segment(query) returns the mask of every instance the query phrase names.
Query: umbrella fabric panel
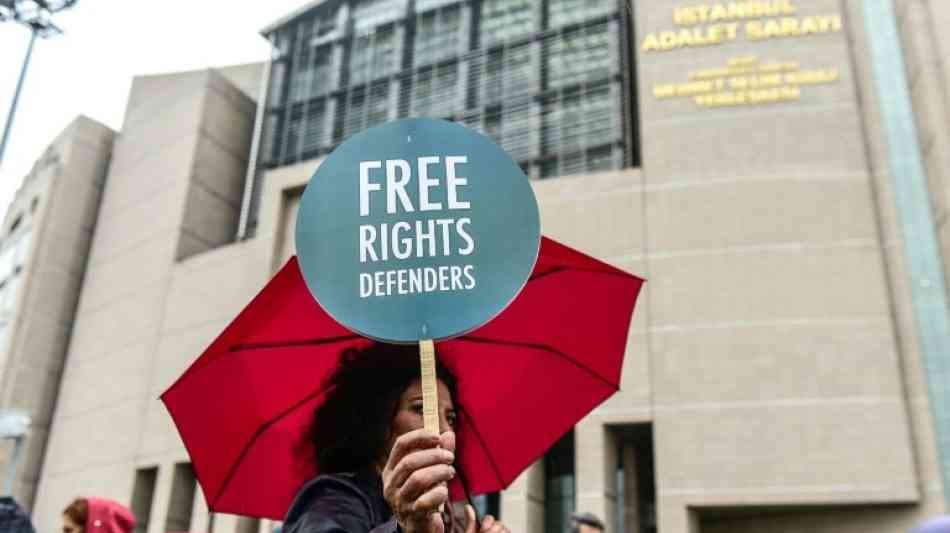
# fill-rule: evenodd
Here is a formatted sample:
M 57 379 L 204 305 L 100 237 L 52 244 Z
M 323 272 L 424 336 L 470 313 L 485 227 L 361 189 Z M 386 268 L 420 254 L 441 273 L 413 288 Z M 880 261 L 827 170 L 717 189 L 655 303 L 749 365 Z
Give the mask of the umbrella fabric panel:
M 321 393 L 300 403 L 283 417 L 259 434 L 252 445 L 246 448 L 246 454 L 234 470 L 216 501 L 215 508 L 220 511 L 281 520 L 284 512 L 276 513 L 274 509 L 287 510 L 302 482 L 313 478 L 316 474 L 313 449 L 307 430 L 311 421 L 314 408 L 322 402 L 325 395 Z M 265 486 L 260 480 L 269 480 Z
M 301 402 L 320 391 L 323 378 L 335 370 L 340 352 L 357 340 L 333 344 L 307 345 L 262 349 L 249 349 L 227 352 L 225 357 L 218 357 L 213 365 L 197 368 L 187 380 L 162 396 L 176 422 L 209 502 L 215 502 L 221 492 L 221 486 L 227 482 L 234 464 L 240 460 L 248 446 L 256 446 L 255 440 L 263 425 L 278 420 Z
M 569 271 L 559 271 L 529 282 L 519 297 L 502 315 L 466 337 L 523 345 L 546 346 L 574 359 L 579 366 L 588 369 L 605 381 L 619 389 L 619 379 L 633 304 L 643 282 L 631 282 L 630 278 L 610 273 L 596 273 Z M 592 287 L 589 280 L 592 275 L 598 276 L 597 286 Z M 583 305 L 574 305 L 578 294 L 583 294 Z M 572 302 L 567 304 L 554 305 L 558 302 Z
M 449 370 L 460 376 L 459 382 L 458 401 L 463 411 L 458 430 L 459 442 L 459 461 L 464 472 L 490 472 L 491 475 L 470 476 L 470 489 L 476 494 L 500 490 L 509 484 L 560 437 L 572 428 L 575 422 L 614 392 L 615 388 L 590 373 L 578 372 L 575 363 L 545 349 L 491 344 L 460 339 L 441 346 L 440 357 Z

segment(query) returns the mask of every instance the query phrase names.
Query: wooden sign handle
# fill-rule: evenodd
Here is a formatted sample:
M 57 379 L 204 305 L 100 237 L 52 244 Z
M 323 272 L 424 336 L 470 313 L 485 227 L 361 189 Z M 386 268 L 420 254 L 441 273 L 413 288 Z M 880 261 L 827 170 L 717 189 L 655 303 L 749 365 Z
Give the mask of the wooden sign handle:
M 436 373 L 434 341 L 427 339 L 419 341 L 420 349 L 421 375 L 421 384 L 423 399 L 423 410 L 424 428 L 434 434 L 439 435 L 438 397 L 436 377 Z
M 423 409 L 424 429 L 439 436 L 438 394 L 437 387 L 434 342 L 429 339 L 419 341 L 420 349 L 421 377 L 421 384 L 423 399 Z M 445 505 L 439 507 L 439 512 L 444 512 Z

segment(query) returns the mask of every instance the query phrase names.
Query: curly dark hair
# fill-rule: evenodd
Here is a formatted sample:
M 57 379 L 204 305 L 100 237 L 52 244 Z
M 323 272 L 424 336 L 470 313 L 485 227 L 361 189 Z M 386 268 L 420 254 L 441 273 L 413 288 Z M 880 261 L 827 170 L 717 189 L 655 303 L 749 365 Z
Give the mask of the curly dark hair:
M 314 447 L 314 458 L 319 473 L 354 472 L 368 468 L 378 463 L 386 457 L 392 422 L 397 412 L 402 394 L 420 376 L 419 349 L 418 345 L 395 345 L 373 342 L 367 346 L 346 348 L 342 354 L 339 366 L 325 384 L 328 391 L 324 401 L 314 412 L 308 438 Z M 457 409 L 457 383 L 455 378 L 437 359 L 437 376 L 448 387 Z

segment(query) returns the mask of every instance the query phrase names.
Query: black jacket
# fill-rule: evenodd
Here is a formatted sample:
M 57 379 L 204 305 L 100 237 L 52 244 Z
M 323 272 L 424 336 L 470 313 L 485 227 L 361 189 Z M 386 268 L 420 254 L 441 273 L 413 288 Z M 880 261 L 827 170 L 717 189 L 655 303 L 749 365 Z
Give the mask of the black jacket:
M 36 533 L 29 517 L 13 498 L 5 496 L 0 498 L 0 533 Z
M 364 473 L 343 473 L 322 475 L 309 482 L 298 492 L 284 521 L 282 533 L 393 533 L 401 531 L 383 495 L 381 478 L 374 471 Z

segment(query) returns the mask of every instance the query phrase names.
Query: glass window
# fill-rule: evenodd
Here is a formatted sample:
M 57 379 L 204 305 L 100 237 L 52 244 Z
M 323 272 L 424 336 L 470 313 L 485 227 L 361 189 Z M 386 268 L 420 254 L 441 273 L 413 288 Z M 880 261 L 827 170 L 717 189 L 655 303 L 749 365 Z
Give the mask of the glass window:
M 596 172 L 609 170 L 616 167 L 614 160 L 614 147 L 609 145 L 589 150 L 587 156 L 586 171 L 591 172 Z
M 0 319 L 0 368 L 4 367 L 9 354 L 9 350 L 7 345 L 9 341 L 10 331 L 9 322 Z
M 620 120 L 619 98 L 612 95 L 611 86 L 604 85 L 588 91 L 584 99 L 585 130 L 588 140 L 585 145 L 589 146 L 595 144 L 620 139 L 622 135 Z
M 302 51 L 297 64 L 293 71 L 290 88 L 289 101 L 294 102 L 304 100 L 315 96 L 324 94 L 336 88 L 333 64 L 333 46 L 323 46 Z
M 282 61 L 276 61 L 271 64 L 270 83 L 268 91 L 268 105 L 272 107 L 278 107 L 284 103 L 283 99 L 284 97 L 283 92 L 286 79 L 286 64 Z
M 14 231 L 18 228 L 22 221 L 23 216 L 22 215 L 18 215 L 14 220 L 12 223 L 8 232 L 8 234 L 13 234 Z
M 375 27 L 404 18 L 407 10 L 408 0 L 365 0 L 358 3 L 355 7 L 352 17 L 354 24 L 354 30 L 358 33 L 364 33 L 372 31 Z
M 316 45 L 330 41 L 340 36 L 342 32 L 339 29 L 339 22 L 338 17 L 341 13 L 339 11 L 332 13 L 327 13 L 314 19 L 311 44 Z
M 609 85 L 604 85 L 582 94 L 579 90 L 565 92 L 560 99 L 552 99 L 545 103 L 543 138 L 543 150 L 546 154 L 579 151 L 586 147 L 600 145 L 621 139 L 622 133 L 616 97 L 612 97 Z
M 542 137 L 542 150 L 544 154 L 557 156 L 541 166 L 541 177 L 612 169 L 623 165 L 614 146 L 624 139 L 620 121 L 619 104 L 614 85 L 603 84 L 584 92 L 578 88 L 562 93 L 561 97 L 548 99 L 544 105 Z
M 285 145 L 283 151 L 283 162 L 288 162 L 295 161 L 299 155 L 300 149 L 300 141 L 304 122 L 303 105 L 296 105 L 291 110 L 285 138 Z
M 500 493 L 496 492 L 475 496 L 471 499 L 477 512 L 477 516 L 482 517 L 486 515 L 491 515 L 497 519 L 501 519 L 500 512 Z
M 487 113 L 485 118 L 484 133 L 493 140 L 496 144 L 500 144 L 502 139 L 501 134 L 501 114 L 499 110 L 495 110 L 495 111 Z
M 289 92 L 288 98 L 290 102 L 296 102 L 308 98 L 313 72 L 313 66 L 311 63 L 311 54 L 309 48 L 303 50 L 298 58 L 297 64 L 294 67 L 291 72 Z
M 458 110 L 457 100 L 458 86 L 458 64 L 443 65 L 437 69 L 427 69 L 418 73 L 413 87 L 412 112 L 413 116 L 449 117 Z
M 389 120 L 391 109 L 389 98 L 389 81 L 384 81 L 374 85 L 368 90 L 364 88 L 357 88 L 351 91 L 348 98 L 346 112 L 343 124 L 343 134 L 345 138 L 372 126 Z
M 318 149 L 328 144 L 327 128 L 326 123 L 327 117 L 325 101 L 311 103 L 307 110 L 305 125 L 303 129 L 301 151 L 305 153 Z
M 398 58 L 396 52 L 396 34 L 392 28 L 354 38 L 351 51 L 349 84 L 356 84 L 364 83 L 372 79 L 386 76 L 398 70 Z
M 364 129 L 388 120 L 390 108 L 389 101 L 389 82 L 383 82 L 375 85 L 372 89 L 368 106 L 368 110 L 367 122 Z
M 280 57 L 284 56 L 290 53 L 291 46 L 293 41 L 292 36 L 296 29 L 296 26 L 288 26 L 276 32 L 273 43 L 277 56 Z
M 517 161 L 521 161 L 533 158 L 538 156 L 534 141 L 537 129 L 536 125 L 538 120 L 538 105 L 530 100 L 511 106 L 505 105 L 502 111 L 502 124 L 501 128 L 502 134 L 501 145 L 505 151 Z
M 264 163 L 276 162 L 280 158 L 279 150 L 281 141 L 282 133 L 280 125 L 282 122 L 282 114 L 278 112 L 269 112 L 265 118 L 263 128 L 263 135 L 261 143 L 261 152 Z
M 146 533 L 147 528 L 150 518 L 154 496 L 155 488 L 157 481 L 157 467 L 138 468 L 135 473 L 131 503 L 131 509 L 137 520 L 134 533 Z
M 435 62 L 458 55 L 461 51 L 461 39 L 463 35 L 461 9 L 457 6 L 446 10 L 432 11 L 418 17 L 416 28 L 413 65 L 418 66 Z
M 488 46 L 515 39 L 527 37 L 535 33 L 540 27 L 538 19 L 539 0 L 484 0 L 482 4 L 480 29 L 482 46 Z
M 0 255 L 0 281 L 7 279 L 13 272 L 14 262 L 14 256 L 16 247 L 16 243 L 11 243 Z
M 353 134 L 362 130 L 365 122 L 365 88 L 357 88 L 351 90 L 348 98 L 344 120 L 343 134 L 346 139 Z
M 415 4 L 415 8 L 416 12 L 421 12 L 443 6 L 448 5 L 459 2 L 459 0 L 416 0 Z
M 505 100 L 510 100 L 531 95 L 536 92 L 538 73 L 533 61 L 533 43 L 526 44 L 502 50 L 497 50 L 487 53 L 483 60 L 484 73 L 481 81 L 484 85 L 482 93 L 483 105 L 489 105 Z
M 16 275 L 7 280 L 7 281 L 4 285 L 4 290 L 3 299 L 0 303 L 0 311 L 7 317 L 11 316 L 15 309 L 22 276 Z
M 30 247 L 32 240 L 32 232 L 28 230 L 20 236 L 15 244 L 14 269 L 20 268 L 25 265 L 30 251 Z
M 168 502 L 164 532 L 186 532 L 192 530 L 192 513 L 194 506 L 194 497 L 197 484 L 194 471 L 190 463 L 179 463 L 174 466 L 171 491 Z
M 545 531 L 549 533 L 560 533 L 570 530 L 571 525 L 570 518 L 574 511 L 574 494 L 575 490 L 574 467 L 574 437 L 573 430 L 558 441 L 544 457 L 545 477 L 545 495 L 544 499 L 545 517 Z
M 617 0 L 548 0 L 548 21 L 549 27 L 556 27 L 611 14 L 617 9 Z
M 610 38 L 607 24 L 603 23 L 588 27 L 576 29 L 554 37 L 549 40 L 546 46 L 548 82 L 549 89 L 588 81 L 608 78 L 611 71 L 611 59 Z

